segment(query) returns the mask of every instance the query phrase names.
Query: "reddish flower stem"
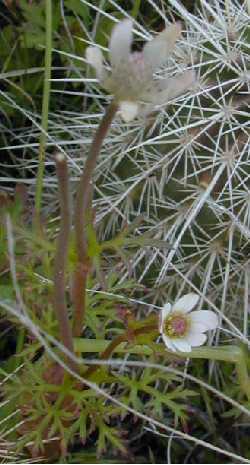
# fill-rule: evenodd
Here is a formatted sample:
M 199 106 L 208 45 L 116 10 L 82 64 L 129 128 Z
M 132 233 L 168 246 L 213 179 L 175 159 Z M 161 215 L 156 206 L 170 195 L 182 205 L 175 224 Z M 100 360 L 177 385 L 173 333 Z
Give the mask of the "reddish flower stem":
M 73 299 L 75 311 L 73 326 L 73 333 L 76 338 L 81 335 L 85 312 L 86 300 L 86 286 L 88 273 L 91 265 L 87 249 L 87 241 L 86 226 L 91 219 L 92 211 L 92 178 L 100 151 L 105 137 L 111 125 L 113 119 L 117 111 L 118 107 L 114 101 L 107 108 L 102 120 L 97 130 L 91 145 L 89 154 L 86 161 L 84 169 L 79 182 L 79 186 L 77 191 L 74 221 L 76 244 L 77 260 L 73 280 Z
M 60 231 L 59 232 L 55 257 L 54 286 L 54 307 L 59 325 L 59 329 L 62 343 L 69 351 L 73 353 L 73 342 L 72 333 L 68 316 L 68 314 L 65 294 L 66 284 L 66 271 L 68 251 L 70 230 L 71 226 L 70 199 L 67 161 L 63 154 L 56 154 L 56 164 L 59 192 L 59 196 L 61 215 Z M 66 357 L 68 363 L 71 368 L 75 369 L 75 365 L 71 360 Z
M 133 329 L 128 329 L 125 333 L 116 337 L 112 340 L 108 346 L 100 355 L 100 360 L 108 360 L 111 356 L 115 349 L 123 342 L 127 342 L 132 338 L 137 338 L 135 337 L 152 331 L 157 330 L 157 324 L 151 324 L 132 330 Z M 93 365 L 84 373 L 84 377 L 87 379 L 98 369 L 98 365 Z

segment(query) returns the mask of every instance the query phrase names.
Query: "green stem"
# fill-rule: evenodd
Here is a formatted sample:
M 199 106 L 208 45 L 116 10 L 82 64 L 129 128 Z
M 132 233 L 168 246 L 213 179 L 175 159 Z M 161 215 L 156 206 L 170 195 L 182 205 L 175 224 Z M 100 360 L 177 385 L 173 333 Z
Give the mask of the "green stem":
M 40 216 L 42 195 L 43 185 L 43 181 L 45 162 L 45 151 L 47 140 L 48 123 L 49 103 L 50 98 L 51 78 L 52 45 L 52 0 L 46 0 L 45 6 L 46 14 L 46 38 L 45 61 L 44 86 L 43 89 L 42 114 L 42 118 L 41 125 L 42 131 L 40 136 L 39 151 L 39 163 L 37 177 L 35 199 L 35 224 L 39 230 L 40 220 Z
M 131 17 L 135 19 L 136 19 L 139 13 L 141 4 L 141 0 L 135 0 L 133 6 L 131 13 Z

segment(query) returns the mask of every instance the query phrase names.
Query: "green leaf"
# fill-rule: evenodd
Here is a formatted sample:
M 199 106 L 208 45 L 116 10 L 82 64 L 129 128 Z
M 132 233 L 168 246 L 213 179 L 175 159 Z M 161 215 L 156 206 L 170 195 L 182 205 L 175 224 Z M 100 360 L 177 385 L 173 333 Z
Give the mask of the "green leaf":
M 102 352 L 107 348 L 111 341 L 100 339 L 92 339 L 74 338 L 74 345 L 76 352 L 85 353 L 85 352 L 90 353 L 98 353 Z M 128 353 L 148 355 L 152 355 L 152 350 L 148 346 L 144 345 L 128 345 L 128 343 L 124 342 L 117 347 L 114 352 L 117 353 Z
M 91 18 L 90 14 L 89 7 L 82 2 L 78 0 L 65 0 L 64 3 L 65 7 L 72 11 L 77 15 L 84 19 L 84 23 L 87 28 L 88 26 L 88 24 Z
M 13 287 L 14 286 L 9 285 L 5 284 L 7 285 L 0 285 L 0 299 L 2 300 L 13 301 L 15 294 Z

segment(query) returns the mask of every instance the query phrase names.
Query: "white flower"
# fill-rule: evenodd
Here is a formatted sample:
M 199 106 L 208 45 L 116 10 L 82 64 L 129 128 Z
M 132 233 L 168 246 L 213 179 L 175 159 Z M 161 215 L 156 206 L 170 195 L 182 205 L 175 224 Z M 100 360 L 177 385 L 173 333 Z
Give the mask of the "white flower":
M 131 47 L 133 35 L 132 30 L 133 25 L 132 20 L 127 19 L 118 23 L 113 29 L 110 40 L 109 47 L 109 53 L 111 65 L 111 72 L 108 72 L 104 66 L 102 52 L 97 47 L 88 47 L 86 51 L 86 60 L 95 68 L 96 74 L 103 88 L 110 92 L 119 103 L 121 115 L 126 122 L 133 120 L 144 107 L 144 111 L 152 111 L 155 105 L 161 105 L 184 92 L 194 83 L 195 76 L 193 71 L 186 71 L 172 78 L 166 77 L 162 79 L 154 79 L 154 72 L 163 65 L 173 50 L 177 39 L 181 33 L 181 24 L 177 22 L 169 26 L 160 33 L 152 40 L 147 42 L 141 52 L 135 52 L 131 53 Z
M 217 328 L 219 323 L 217 315 L 213 312 L 208 310 L 190 311 L 198 304 L 199 297 L 197 294 L 192 293 L 182 296 L 173 306 L 169 303 L 165 304 L 160 315 L 159 330 L 166 346 L 173 351 L 190 352 L 193 347 L 198 347 L 205 343 L 207 337 L 204 333 L 209 330 Z

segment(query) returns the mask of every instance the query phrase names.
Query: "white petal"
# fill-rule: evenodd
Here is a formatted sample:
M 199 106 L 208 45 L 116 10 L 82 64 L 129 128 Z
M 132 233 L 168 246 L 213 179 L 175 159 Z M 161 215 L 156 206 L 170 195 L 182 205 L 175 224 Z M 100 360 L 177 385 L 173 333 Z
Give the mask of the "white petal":
M 191 345 L 187 340 L 186 338 L 174 338 L 176 339 L 171 339 L 172 344 L 173 344 L 178 351 L 183 352 L 191 352 Z
M 163 333 L 161 333 L 163 341 L 167 348 L 173 351 L 176 351 L 175 347 L 172 342 L 172 339 L 171 339 Z
M 194 84 L 196 77 L 196 76 L 193 70 L 187 70 L 173 78 L 173 83 L 171 86 L 169 82 L 169 92 L 170 98 L 174 98 L 180 95 L 190 89 Z
M 195 311 L 190 314 L 191 328 L 191 332 L 193 324 L 200 324 L 205 327 L 205 331 L 208 330 L 212 330 L 217 328 L 219 324 L 219 320 L 217 316 L 213 311 L 205 310 L 201 310 L 199 311 Z
M 146 66 L 150 67 L 153 71 L 161 66 L 166 60 L 169 55 L 173 50 L 176 41 L 181 33 L 181 23 L 176 23 L 169 26 L 160 33 L 153 39 L 147 42 L 143 49 L 143 53 Z
M 203 345 L 206 341 L 207 337 L 206 335 L 202 333 L 190 332 L 186 337 L 185 335 L 185 339 L 191 346 L 196 347 Z
M 172 311 L 175 312 L 187 313 L 191 311 L 197 304 L 200 296 L 194 293 L 189 293 L 180 298 L 173 306 Z
M 130 53 L 133 34 L 132 32 L 133 24 L 131 19 L 125 19 L 117 24 L 113 29 L 111 35 L 109 46 L 110 56 L 110 60 L 113 67 L 119 67 L 123 63 L 127 63 L 129 60 Z
M 190 324 L 189 331 L 193 333 L 202 333 L 208 330 L 204 323 L 192 321 L 191 318 L 192 312 L 190 315 L 189 321 L 190 319 Z
M 139 106 L 137 103 L 130 101 L 122 101 L 123 102 L 120 102 L 119 110 L 120 108 L 120 113 L 122 117 L 125 122 L 129 122 L 133 120 L 137 115 L 139 110 Z
M 152 96 L 151 101 L 155 104 L 166 104 L 170 100 L 184 93 L 191 88 L 195 81 L 195 74 L 192 70 L 188 70 L 172 78 L 168 78 L 156 81 L 156 91 Z
M 167 316 L 170 313 L 172 305 L 170 303 L 166 303 L 160 312 L 159 319 L 159 331 L 160 333 L 163 332 L 164 323 Z
M 102 79 L 103 78 L 104 70 L 103 61 L 103 57 L 102 53 L 100 49 L 96 47 L 87 47 L 86 52 L 86 59 L 89 64 L 95 68 L 98 79 Z

